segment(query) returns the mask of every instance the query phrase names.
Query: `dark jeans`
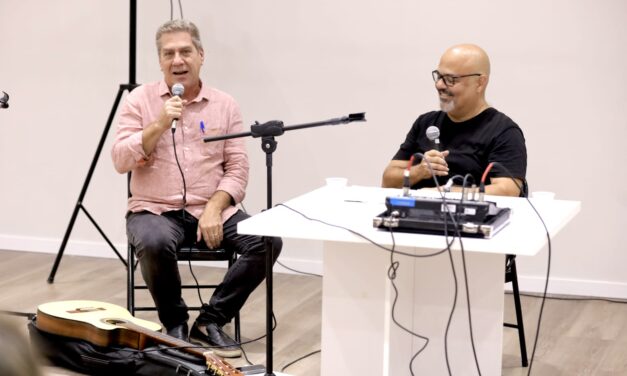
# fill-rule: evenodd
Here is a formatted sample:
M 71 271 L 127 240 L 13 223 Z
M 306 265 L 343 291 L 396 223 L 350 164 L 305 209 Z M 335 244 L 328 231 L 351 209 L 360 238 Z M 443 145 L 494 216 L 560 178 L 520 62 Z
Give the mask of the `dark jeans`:
M 198 220 L 188 213 L 180 210 L 156 215 L 149 212 L 130 213 L 127 218 L 127 235 L 130 243 L 134 246 L 144 279 L 156 305 L 160 321 L 168 329 L 187 321 L 189 317 L 181 292 L 181 280 L 177 263 L 176 250 L 182 246 L 195 244 Z M 237 234 L 237 223 L 249 217 L 246 213 L 239 211 L 224 223 L 222 247 L 232 249 L 240 255 L 233 266 L 227 270 L 223 280 L 214 292 L 208 304 L 203 304 L 203 309 L 198 319 L 204 323 L 213 322 L 221 326 L 229 322 L 242 307 L 250 294 L 265 279 L 265 265 L 266 255 L 263 237 Z M 281 238 L 273 238 L 274 250 L 274 262 L 278 257 L 282 247 Z

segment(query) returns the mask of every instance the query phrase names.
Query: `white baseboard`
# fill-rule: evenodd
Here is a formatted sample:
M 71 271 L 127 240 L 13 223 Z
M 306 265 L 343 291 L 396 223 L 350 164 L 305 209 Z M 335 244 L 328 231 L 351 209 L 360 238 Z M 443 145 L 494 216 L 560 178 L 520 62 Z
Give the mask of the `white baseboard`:
M 585 296 L 627 299 L 627 283 L 621 282 L 567 278 L 552 275 L 549 285 L 548 293 L 552 294 Z M 0 249 L 18 251 L 22 251 L 58 254 L 62 239 L 29 237 L 0 234 Z M 117 258 L 115 253 L 106 242 L 78 241 L 69 239 L 63 255 L 71 255 L 108 258 Z M 292 269 L 308 273 L 322 275 L 323 269 L 321 260 L 313 259 L 298 259 L 281 256 L 278 261 Z M 518 275 L 521 292 L 542 293 L 544 289 L 545 280 L 544 276 Z M 113 244 L 122 257 L 126 260 L 126 243 L 120 244 Z M 298 274 L 275 263 L 274 271 L 279 273 Z M 201 266 L 225 267 L 223 262 L 197 264 Z
M 58 254 L 62 239 L 26 237 L 0 234 L 0 250 L 6 250 Z M 94 257 L 107 258 L 118 258 L 114 251 L 106 242 L 78 241 L 70 239 L 66 245 L 63 255 L 70 255 Z M 314 260 L 292 259 L 281 256 L 278 261 L 292 269 L 299 271 L 321 275 L 322 271 L 322 265 L 321 260 Z M 115 243 L 114 246 L 124 260 L 127 258 L 127 243 Z M 201 262 L 203 263 L 192 263 L 199 266 L 225 267 L 225 262 Z M 276 273 L 300 274 L 285 268 L 276 263 L 273 269 Z
M 63 239 L 29 237 L 0 234 L 0 249 L 16 251 L 23 251 L 45 253 L 53 253 L 58 254 Z M 63 255 L 72 255 L 96 257 L 107 258 L 117 258 L 116 254 L 106 242 L 78 241 L 70 239 L 66 245 Z M 125 243 L 121 244 L 116 243 L 114 246 L 123 258 L 126 259 L 127 248 Z
M 549 281 L 547 293 L 549 294 L 612 298 L 623 299 L 627 299 L 627 283 L 608 281 L 589 280 L 569 278 L 564 278 L 557 276 L 552 276 Z M 541 293 L 544 291 L 546 279 L 545 276 L 531 276 L 518 274 L 519 286 L 520 292 Z M 511 286 L 507 288 L 511 291 Z

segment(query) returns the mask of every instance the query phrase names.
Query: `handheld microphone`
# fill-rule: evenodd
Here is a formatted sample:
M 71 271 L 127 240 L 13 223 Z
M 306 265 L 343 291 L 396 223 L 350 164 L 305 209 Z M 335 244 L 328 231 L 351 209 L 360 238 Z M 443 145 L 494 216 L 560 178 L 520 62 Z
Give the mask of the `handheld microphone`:
M 435 145 L 435 149 L 440 152 L 440 142 L 439 138 L 440 136 L 440 132 L 439 128 L 433 125 L 432 125 L 428 127 L 426 131 L 426 135 L 429 140 L 433 141 Z
M 410 170 L 413 164 L 414 159 L 415 155 L 412 155 L 405 170 L 403 172 L 403 196 L 407 197 L 409 196 L 410 184 Z
M 172 95 L 175 96 L 181 97 L 184 93 L 185 88 L 184 87 L 181 83 L 177 83 L 172 86 Z M 171 128 L 172 132 L 175 132 L 178 119 L 176 118 L 172 120 Z
M 9 102 L 8 104 L 9 96 L 6 92 L 2 91 L 3 94 L 1 98 L 0 99 L 0 108 L 1 108 L 5 109 L 9 107 Z

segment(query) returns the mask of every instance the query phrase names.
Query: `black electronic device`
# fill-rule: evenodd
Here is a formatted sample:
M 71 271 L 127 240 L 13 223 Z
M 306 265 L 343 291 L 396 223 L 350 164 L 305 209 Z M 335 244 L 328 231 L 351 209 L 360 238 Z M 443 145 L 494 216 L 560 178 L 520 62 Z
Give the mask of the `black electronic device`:
M 511 208 L 498 208 L 494 202 L 470 199 L 465 200 L 448 198 L 429 198 L 401 196 L 401 197 L 386 197 L 386 211 L 373 218 L 373 227 L 384 229 L 393 229 L 394 231 L 424 233 L 429 234 L 447 234 L 454 236 L 456 232 L 455 223 L 461 236 L 480 238 L 491 238 L 510 222 Z

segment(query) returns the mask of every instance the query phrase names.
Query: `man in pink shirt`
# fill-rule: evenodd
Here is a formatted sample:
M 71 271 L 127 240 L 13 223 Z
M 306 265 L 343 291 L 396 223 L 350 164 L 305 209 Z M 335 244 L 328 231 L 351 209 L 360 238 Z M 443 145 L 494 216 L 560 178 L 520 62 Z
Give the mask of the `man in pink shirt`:
M 237 223 L 249 216 L 233 206 L 243 200 L 248 178 L 248 160 L 243 139 L 234 139 L 204 144 L 203 137 L 242 132 L 242 120 L 238 105 L 230 95 L 202 84 L 199 74 L 205 57 L 198 30 L 193 23 L 183 20 L 168 21 L 157 30 L 156 39 L 160 66 L 164 76 L 162 81 L 141 85 L 128 95 L 121 111 L 119 125 L 112 151 L 112 157 L 116 170 L 121 173 L 132 171 L 130 186 L 132 196 L 128 201 L 127 230 L 128 238 L 135 248 L 143 276 L 157 306 L 159 316 L 169 335 L 215 347 L 214 352 L 223 357 L 235 357 L 241 354 L 240 346 L 220 329 L 241 309 L 250 293 L 265 279 L 265 246 L 262 238 L 237 234 Z M 199 315 L 189 335 L 187 307 L 181 296 L 181 283 L 175 251 L 182 245 L 192 245 L 198 241 L 211 249 L 223 246 L 233 249 L 240 255 Z M 282 243 L 279 238 L 273 240 L 275 262 L 281 250 Z M 174 84 L 183 84 L 184 92 L 179 96 L 171 94 Z M 171 125 L 176 118 L 176 129 Z

